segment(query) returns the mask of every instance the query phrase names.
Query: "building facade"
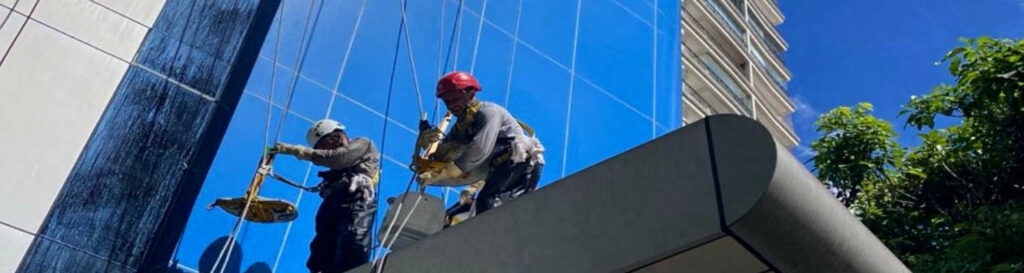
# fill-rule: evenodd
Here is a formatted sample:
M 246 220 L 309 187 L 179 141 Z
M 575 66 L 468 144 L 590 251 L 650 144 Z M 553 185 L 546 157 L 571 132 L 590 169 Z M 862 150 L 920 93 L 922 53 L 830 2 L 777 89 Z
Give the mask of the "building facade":
M 497 1 L 481 0 L 411 1 L 215 1 L 0 0 L 0 91 L 7 99 L 1 100 L 0 141 L 13 149 L 0 166 L 9 181 L 0 185 L 0 271 L 138 271 L 173 264 L 183 270 L 209 270 L 237 218 L 222 211 L 205 209 L 215 198 L 241 196 L 265 145 L 276 140 L 303 144 L 306 128 L 317 119 L 332 118 L 347 124 L 350 135 L 371 138 L 384 153 L 380 213 L 387 211 L 382 199 L 402 193 L 409 178 L 408 160 L 420 115 L 437 116 L 433 91 L 435 79 L 448 70 L 473 71 L 485 86 L 480 98 L 506 106 L 513 114 L 536 129 L 547 150 L 541 186 L 566 177 L 713 113 L 738 113 L 760 120 L 778 142 L 789 148 L 797 143 L 788 115 L 794 110 L 784 87 L 790 76 L 780 56 L 787 46 L 774 27 L 784 20 L 774 0 Z M 243 224 L 228 265 L 242 269 L 303 272 L 319 197 L 279 183 L 267 182 L 260 196 L 291 201 L 299 207 L 299 219 L 289 224 Z M 274 165 L 277 173 L 309 185 L 318 182 L 317 166 L 283 157 Z M 444 197 L 454 189 L 432 188 L 429 193 Z M 407 26 L 401 26 L 404 2 Z
M 776 28 L 784 19 L 776 0 L 683 0 L 681 12 L 681 60 L 683 68 L 683 120 L 688 123 L 709 115 L 723 113 L 735 113 L 750 117 L 763 123 L 783 147 L 795 147 L 800 140 L 794 132 L 790 116 L 795 109 L 788 96 L 786 85 L 792 75 L 783 62 L 782 55 L 788 46 Z
M 0 159 L 0 171 L 7 177 L 0 184 L 0 247 L 0 272 L 14 272 L 45 222 L 47 215 L 120 82 L 129 69 L 132 58 L 139 49 L 146 34 L 152 27 L 163 5 L 163 1 L 62 1 L 0 0 L 0 92 L 4 97 L 0 102 L 0 139 L 10 154 Z
M 5 174 L 0 190 L 0 272 L 154 272 L 165 268 L 201 186 L 237 104 L 279 1 L 271 0 L 214 1 L 192 0 L 171 1 L 45 0 L 0 0 L 0 95 L 0 140 L 8 154 L 0 160 L 0 172 Z

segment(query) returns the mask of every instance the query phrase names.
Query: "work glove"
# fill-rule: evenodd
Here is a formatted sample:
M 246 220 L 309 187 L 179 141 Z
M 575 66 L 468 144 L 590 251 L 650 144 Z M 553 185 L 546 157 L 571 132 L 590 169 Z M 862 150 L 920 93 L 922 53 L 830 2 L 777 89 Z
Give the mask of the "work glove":
M 270 149 L 270 153 L 275 154 L 287 154 L 295 156 L 299 159 L 308 161 L 311 157 L 314 149 L 300 145 L 294 145 L 285 143 L 277 142 L 274 147 Z
M 432 185 L 440 181 L 450 179 L 455 179 L 463 177 L 463 172 L 457 166 L 452 163 L 445 163 L 443 168 L 433 171 L 424 172 L 417 175 L 417 180 L 421 185 L 426 186 Z
M 445 162 L 426 159 L 414 155 L 412 159 L 412 163 L 410 165 L 410 169 L 416 173 L 419 174 L 427 172 L 436 172 L 444 168 L 447 163 Z
M 417 147 L 424 148 L 428 146 L 441 140 L 443 133 L 441 130 L 435 127 L 430 127 L 421 129 L 416 142 Z
M 435 160 L 443 161 L 447 162 L 451 162 L 455 161 L 459 157 L 460 157 L 465 147 L 464 145 L 454 142 L 443 142 L 438 145 L 436 150 L 428 158 Z

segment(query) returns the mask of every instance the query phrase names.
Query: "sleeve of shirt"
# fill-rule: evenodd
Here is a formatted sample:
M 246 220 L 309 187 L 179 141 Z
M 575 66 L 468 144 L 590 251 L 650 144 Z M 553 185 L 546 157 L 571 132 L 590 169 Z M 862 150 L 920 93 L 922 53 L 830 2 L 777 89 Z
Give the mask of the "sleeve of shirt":
M 487 162 L 494 148 L 501 126 L 500 115 L 495 108 L 483 108 L 477 114 L 476 121 L 479 125 L 477 132 L 463 150 L 461 154 L 455 161 L 455 165 L 465 172 L 472 170 Z
M 343 169 L 348 168 L 360 163 L 366 154 L 376 151 L 372 142 L 364 138 L 357 138 L 345 146 L 330 150 L 320 149 L 315 149 L 310 157 L 310 161 L 314 164 L 332 169 Z

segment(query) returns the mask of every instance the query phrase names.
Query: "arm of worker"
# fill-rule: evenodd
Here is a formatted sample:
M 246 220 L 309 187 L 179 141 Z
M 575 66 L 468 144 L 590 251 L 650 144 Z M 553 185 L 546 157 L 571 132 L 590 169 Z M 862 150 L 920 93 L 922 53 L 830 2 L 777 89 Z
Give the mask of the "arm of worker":
M 278 153 L 289 154 L 293 155 L 302 160 L 309 161 L 316 165 L 326 167 L 333 169 L 344 169 L 355 165 L 361 162 L 365 155 L 376 151 L 376 148 L 370 140 L 363 138 L 358 138 L 351 141 L 348 145 L 329 150 L 323 149 L 314 149 L 299 145 L 294 145 L 283 143 L 278 143 L 275 147 Z
M 445 139 L 440 144 L 433 154 L 429 155 L 429 159 L 432 160 L 446 162 L 452 162 L 456 160 L 461 154 L 463 147 L 459 143 Z

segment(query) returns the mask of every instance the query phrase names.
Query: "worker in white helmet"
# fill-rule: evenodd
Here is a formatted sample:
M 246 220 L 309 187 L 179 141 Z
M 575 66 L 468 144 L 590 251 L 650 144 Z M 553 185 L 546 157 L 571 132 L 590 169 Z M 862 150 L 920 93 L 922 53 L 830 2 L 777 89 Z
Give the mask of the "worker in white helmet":
M 379 179 L 380 155 L 372 141 L 366 138 L 349 139 L 342 124 L 333 120 L 325 119 L 314 123 L 307 133 L 307 141 L 312 148 L 306 146 L 278 143 L 270 151 L 274 153 L 293 155 L 298 158 L 330 169 L 317 174 L 322 178 L 320 195 L 324 200 L 316 214 L 315 223 L 316 234 L 310 245 L 311 254 L 307 262 L 307 268 L 312 272 L 342 272 L 368 262 L 371 248 L 370 230 L 377 212 L 377 201 L 376 184 Z

